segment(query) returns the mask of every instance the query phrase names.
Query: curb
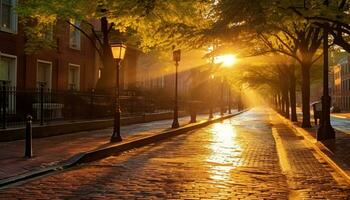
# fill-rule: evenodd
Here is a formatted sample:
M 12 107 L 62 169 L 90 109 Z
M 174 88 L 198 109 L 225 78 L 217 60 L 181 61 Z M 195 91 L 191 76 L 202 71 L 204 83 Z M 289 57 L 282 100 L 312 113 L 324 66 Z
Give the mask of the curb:
M 350 169 L 344 169 L 342 168 L 347 168 L 349 167 L 341 166 L 333 160 L 337 160 L 333 158 L 332 158 L 333 153 L 323 144 L 313 137 L 305 130 L 302 128 L 297 126 L 290 121 L 285 118 L 281 115 L 279 113 L 275 112 L 282 120 L 285 124 L 293 130 L 296 135 L 300 135 L 304 138 L 308 145 L 312 147 L 332 168 L 345 179 L 348 184 L 350 184 Z
M 60 135 L 68 134 L 76 132 L 85 131 L 97 130 L 107 128 L 113 126 L 113 119 L 101 119 L 99 120 L 91 120 L 67 122 L 63 123 L 55 124 L 47 124 L 42 126 L 34 125 L 33 128 L 33 138 L 41 138 Z M 142 115 L 129 117 L 121 117 L 121 126 L 133 124 L 145 123 L 155 121 L 161 120 L 172 119 L 173 115 L 172 112 L 165 112 L 161 113 L 150 113 Z M 6 142 L 25 139 L 25 127 L 21 127 L 17 128 L 0 129 L 0 142 Z M 179 111 L 179 117 L 186 116 L 186 112 L 182 111 Z
M 201 128 L 220 121 L 236 116 L 249 110 L 247 109 L 236 113 L 194 124 L 192 124 L 172 130 L 162 132 L 154 135 L 142 137 L 135 140 L 124 142 L 126 143 L 117 144 L 113 146 L 107 147 L 101 149 L 90 151 L 78 154 L 63 162 L 54 166 L 33 171 L 29 172 L 13 177 L 1 180 L 0 183 L 0 189 L 3 189 L 13 184 L 28 180 L 52 173 L 70 168 L 79 164 L 91 162 L 105 158 L 113 155 L 117 155 L 121 153 L 132 149 L 141 147 L 153 143 L 188 132 L 196 129 Z

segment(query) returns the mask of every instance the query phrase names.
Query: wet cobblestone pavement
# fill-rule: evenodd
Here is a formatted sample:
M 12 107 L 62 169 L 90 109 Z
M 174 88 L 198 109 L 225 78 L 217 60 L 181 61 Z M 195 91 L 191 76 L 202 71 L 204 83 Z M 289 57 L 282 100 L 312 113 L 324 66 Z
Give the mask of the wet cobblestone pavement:
M 256 108 L 233 118 L 165 141 L 127 152 L 121 155 L 77 167 L 71 170 L 59 173 L 9 188 L 0 190 L 0 199 L 143 199 L 350 199 L 350 187 L 345 180 L 341 177 L 307 146 L 300 137 L 296 136 L 282 121 L 269 110 Z

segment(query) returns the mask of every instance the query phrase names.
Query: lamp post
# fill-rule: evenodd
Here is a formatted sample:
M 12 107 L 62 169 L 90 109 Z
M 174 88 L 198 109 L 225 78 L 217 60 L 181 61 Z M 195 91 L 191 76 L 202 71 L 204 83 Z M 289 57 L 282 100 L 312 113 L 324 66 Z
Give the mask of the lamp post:
M 175 61 L 175 87 L 174 104 L 174 114 L 173 119 L 172 128 L 177 128 L 179 127 L 178 116 L 178 70 L 179 62 L 181 59 L 181 50 L 177 50 L 173 51 L 173 61 Z
M 231 109 L 231 89 L 232 88 L 228 87 L 228 114 L 232 114 Z
M 238 111 L 241 111 L 243 109 L 242 106 L 242 84 L 239 89 L 238 105 L 237 108 L 238 106 Z
M 210 105 L 209 110 L 209 119 L 212 119 L 213 117 L 213 90 L 214 80 L 215 76 L 214 75 L 210 75 L 209 79 L 210 78 L 209 82 L 210 81 L 209 85 L 210 87 L 210 103 L 209 107 Z
M 224 114 L 224 99 L 223 101 L 224 95 L 224 79 L 222 76 L 221 81 L 221 87 L 220 102 L 220 115 L 223 116 Z
M 113 57 L 116 61 L 116 80 L 115 84 L 114 103 L 114 126 L 113 133 L 111 137 L 110 142 L 118 142 L 122 141 L 122 138 L 120 134 L 120 118 L 121 114 L 120 105 L 119 93 L 120 95 L 119 80 L 119 73 L 121 61 L 124 59 L 126 48 L 126 46 L 119 42 L 115 43 L 110 43 L 110 46 L 112 51 Z
M 335 139 L 335 132 L 331 125 L 330 120 L 330 113 L 331 97 L 329 96 L 328 79 L 329 74 L 328 71 L 328 32 L 327 28 L 323 28 L 323 55 L 324 59 L 323 68 L 323 95 L 321 99 L 322 103 L 322 115 L 320 123 L 320 126 L 317 132 L 317 140 Z M 329 24 L 325 24 L 326 27 Z

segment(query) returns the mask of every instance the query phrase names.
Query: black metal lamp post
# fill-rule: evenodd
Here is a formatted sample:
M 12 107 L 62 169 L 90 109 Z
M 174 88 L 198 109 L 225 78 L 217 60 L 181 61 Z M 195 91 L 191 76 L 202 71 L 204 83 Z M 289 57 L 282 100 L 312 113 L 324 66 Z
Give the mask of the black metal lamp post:
M 228 113 L 231 114 L 232 114 L 231 109 L 231 89 L 232 88 L 228 87 Z
M 174 51 L 173 52 L 173 61 L 175 61 L 175 69 L 176 67 L 175 76 L 175 87 L 174 104 L 174 114 L 173 119 L 172 128 L 177 128 L 179 127 L 178 116 L 178 70 L 179 62 L 181 59 L 181 50 L 176 50 Z
M 110 46 L 112 51 L 113 57 L 116 61 L 117 65 L 116 72 L 116 77 L 114 99 L 114 113 L 115 111 L 114 118 L 114 126 L 113 133 L 111 137 L 110 142 L 118 142 L 122 141 L 122 138 L 120 132 L 120 115 L 121 117 L 120 103 L 119 96 L 120 92 L 119 83 L 119 71 L 121 62 L 124 58 L 126 49 L 126 46 L 119 42 L 117 43 L 110 43 Z
M 210 105 L 209 110 L 209 119 L 212 119 L 213 117 L 213 102 L 214 104 L 213 99 L 213 90 L 214 80 L 215 76 L 214 75 L 210 75 L 209 79 L 210 78 L 209 82 L 210 80 L 209 86 L 210 84 L 210 103 L 209 107 Z
M 243 109 L 242 106 L 242 86 L 240 86 L 239 90 L 238 105 L 237 107 L 239 108 L 237 108 L 239 112 L 240 111 Z
M 331 97 L 329 96 L 328 79 L 329 74 L 328 69 L 328 32 L 327 28 L 323 28 L 323 54 L 324 58 L 323 69 L 323 95 L 321 99 L 322 103 L 322 115 L 320 123 L 320 126 L 317 132 L 317 140 L 335 139 L 335 132 L 331 125 L 330 120 L 330 113 Z
M 223 101 L 224 95 L 224 80 L 222 76 L 221 81 L 221 87 L 220 102 L 220 115 L 223 116 L 224 114 L 224 99 Z

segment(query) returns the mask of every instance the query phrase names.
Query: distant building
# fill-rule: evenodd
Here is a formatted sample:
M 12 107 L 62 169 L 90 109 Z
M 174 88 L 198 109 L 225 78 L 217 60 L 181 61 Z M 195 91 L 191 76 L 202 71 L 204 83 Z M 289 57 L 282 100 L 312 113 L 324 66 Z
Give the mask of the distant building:
M 142 54 L 139 57 L 136 72 L 137 70 L 136 81 L 136 85 L 138 89 L 143 90 L 154 90 L 163 91 L 172 97 L 174 92 L 175 82 L 175 66 L 173 62 L 161 60 L 150 55 Z M 181 64 L 178 70 L 178 91 L 180 98 L 188 95 L 190 91 L 191 84 L 191 80 L 190 78 L 191 74 L 191 70 L 183 70 L 183 66 Z
M 333 77 L 332 100 L 332 104 L 339 107 L 342 111 L 349 111 L 350 109 L 350 68 L 349 61 L 350 57 L 348 53 L 345 55 L 341 56 L 333 67 Z

